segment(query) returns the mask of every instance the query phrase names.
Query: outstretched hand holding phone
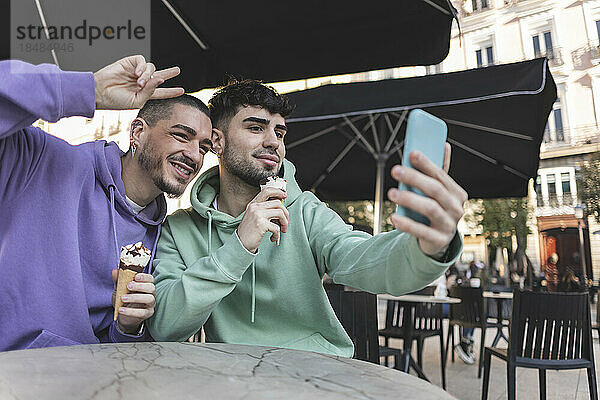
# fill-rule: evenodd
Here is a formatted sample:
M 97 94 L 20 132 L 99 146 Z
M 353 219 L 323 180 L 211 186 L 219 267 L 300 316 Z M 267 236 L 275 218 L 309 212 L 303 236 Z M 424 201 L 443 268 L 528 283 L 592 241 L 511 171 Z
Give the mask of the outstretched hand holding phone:
M 458 222 L 464 214 L 464 204 L 468 198 L 467 192 L 454 181 L 448 174 L 451 156 L 451 145 L 445 142 L 445 133 L 437 133 L 437 138 L 444 138 L 439 144 L 440 149 L 431 149 L 437 139 L 421 134 L 420 139 L 427 142 L 421 144 L 435 159 L 437 154 L 443 154 L 443 163 L 436 159 L 438 165 L 418 150 L 411 150 L 411 148 L 419 149 L 418 140 L 415 145 L 408 146 L 408 137 L 411 133 L 410 124 L 407 130 L 407 147 L 403 165 L 397 165 L 392 168 L 391 174 L 400 184 L 400 189 L 391 188 L 388 192 L 388 198 L 405 212 L 395 213 L 390 217 L 395 227 L 416 237 L 422 251 L 429 255 L 435 255 L 445 250 L 455 236 Z

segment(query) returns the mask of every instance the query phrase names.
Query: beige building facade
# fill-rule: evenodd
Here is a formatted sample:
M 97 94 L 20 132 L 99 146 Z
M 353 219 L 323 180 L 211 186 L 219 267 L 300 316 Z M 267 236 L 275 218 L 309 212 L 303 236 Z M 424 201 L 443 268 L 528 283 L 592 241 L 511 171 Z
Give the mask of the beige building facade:
M 557 100 L 550 115 L 541 148 L 538 176 L 530 186 L 530 203 L 535 206 L 531 225 L 532 233 L 528 239 L 528 255 L 537 268 L 544 266 L 549 255 L 555 252 L 559 255 L 559 266 L 581 266 L 578 222 L 581 222 L 586 262 L 595 282 L 600 278 L 600 235 L 592 234 L 600 228 L 591 216 L 580 221 L 575 218 L 575 206 L 582 203 L 577 194 L 577 179 L 579 165 L 600 149 L 599 119 L 600 113 L 600 1 L 540 0 L 462 0 L 453 2 L 459 11 L 460 30 L 455 26 L 452 33 L 450 54 L 440 65 L 428 68 L 428 72 L 447 72 L 527 60 L 539 57 L 547 57 L 552 75 L 557 85 Z

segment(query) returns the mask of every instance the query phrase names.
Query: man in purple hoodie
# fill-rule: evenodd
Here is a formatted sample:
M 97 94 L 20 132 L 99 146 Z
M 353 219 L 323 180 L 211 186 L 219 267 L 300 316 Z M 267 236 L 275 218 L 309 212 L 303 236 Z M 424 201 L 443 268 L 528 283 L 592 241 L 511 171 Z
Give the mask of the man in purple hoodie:
M 183 94 L 183 88 L 157 88 L 162 82 L 179 74 L 178 67 L 158 71 L 141 56 L 131 56 L 118 61 L 95 73 L 65 72 L 46 64 L 36 66 L 18 61 L 0 61 L 0 351 L 87 343 L 149 340 L 142 323 L 154 313 L 154 286 L 151 274 L 139 273 L 130 285 L 131 294 L 124 296 L 117 322 L 113 321 L 113 284 L 122 246 L 142 242 L 153 254 L 166 211 L 164 193 L 178 197 L 201 168 L 204 155 L 210 148 L 211 125 L 206 106 L 199 99 Z M 92 117 L 95 109 L 140 109 L 138 116 L 131 124 L 131 144 L 127 153 L 123 153 L 114 142 L 99 141 L 73 146 L 30 125 L 39 118 L 53 122 L 68 116 Z

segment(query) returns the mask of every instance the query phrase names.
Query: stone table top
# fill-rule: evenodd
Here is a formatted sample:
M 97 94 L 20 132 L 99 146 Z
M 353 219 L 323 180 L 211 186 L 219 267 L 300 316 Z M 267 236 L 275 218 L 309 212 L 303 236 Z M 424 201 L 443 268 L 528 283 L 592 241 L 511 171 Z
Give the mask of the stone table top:
M 206 399 L 210 400 L 225 399 L 390 399 L 394 398 L 417 399 L 455 399 L 441 389 L 415 377 L 392 369 L 356 360 L 296 350 L 244 345 L 188 343 L 123 343 L 87 345 L 15 351 L 0 353 L 0 399 L 22 400 L 29 399 L 144 399 Z

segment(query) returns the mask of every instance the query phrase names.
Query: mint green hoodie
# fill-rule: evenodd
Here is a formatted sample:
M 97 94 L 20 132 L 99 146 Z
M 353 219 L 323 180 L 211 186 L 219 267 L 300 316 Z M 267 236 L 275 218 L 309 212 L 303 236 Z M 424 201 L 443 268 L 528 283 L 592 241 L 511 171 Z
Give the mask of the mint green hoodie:
M 218 167 L 206 171 L 193 186 L 191 197 L 192 208 L 179 211 L 168 217 L 163 228 L 155 259 L 156 308 L 154 316 L 147 322 L 151 335 L 158 341 L 185 341 L 204 325 L 207 342 L 218 342 L 274 346 L 319 352 L 348 357 L 353 356 L 353 344 L 334 314 L 322 285 L 322 278 L 325 272 L 336 282 L 374 293 L 387 293 L 399 295 L 422 288 L 440 276 L 457 258 L 462 248 L 462 241 L 458 233 L 450 245 L 448 262 L 440 263 L 422 253 L 415 238 L 405 233 L 394 231 L 375 236 L 355 231 L 311 192 L 302 192 L 294 178 L 295 168 L 287 159 L 284 163 L 284 178 L 288 181 L 285 203 L 290 215 L 288 231 L 282 235 L 279 247 L 265 237 L 259 247 L 257 254 L 250 253 L 243 247 L 235 231 L 244 215 L 235 218 L 210 207 L 219 190 Z

